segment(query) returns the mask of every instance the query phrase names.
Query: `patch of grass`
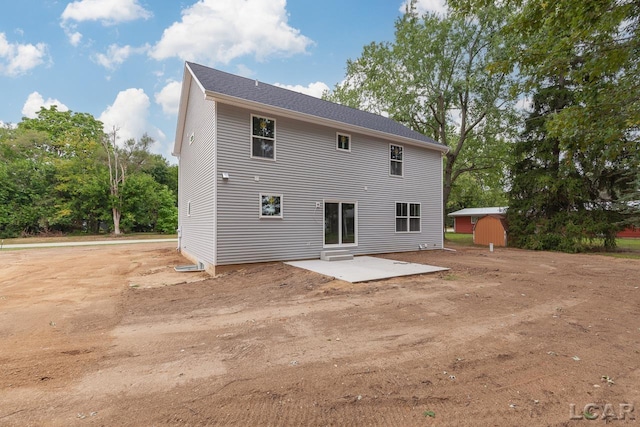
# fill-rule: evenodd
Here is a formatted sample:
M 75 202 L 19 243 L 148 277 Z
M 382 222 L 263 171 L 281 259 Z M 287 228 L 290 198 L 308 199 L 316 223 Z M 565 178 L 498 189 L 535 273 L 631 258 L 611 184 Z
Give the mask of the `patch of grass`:
M 621 249 L 636 250 L 640 251 L 640 238 L 617 238 L 616 241 L 617 249 Z M 583 242 L 587 247 L 591 247 L 595 249 L 602 248 L 604 247 L 604 239 L 595 238 Z
M 616 240 L 618 248 L 636 250 L 640 251 L 640 238 L 619 238 Z
M 617 258 L 636 259 L 640 259 L 640 238 L 616 238 L 616 249 L 612 251 L 606 251 L 604 248 L 604 241 L 601 239 L 594 239 L 590 241 L 590 252 L 598 254 Z
M 135 240 L 158 239 L 166 239 L 177 238 L 177 234 L 142 233 L 128 233 L 119 236 L 115 236 L 110 234 L 88 235 L 76 235 L 47 237 L 38 237 L 12 238 L 2 239 L 4 245 L 13 244 L 47 243 L 72 242 L 93 241 L 116 240 Z
M 460 245 L 473 246 L 473 234 L 464 234 L 460 233 L 446 232 L 445 235 L 445 240 Z
M 640 259 L 640 253 L 626 252 L 604 252 L 598 254 L 616 258 L 631 259 Z

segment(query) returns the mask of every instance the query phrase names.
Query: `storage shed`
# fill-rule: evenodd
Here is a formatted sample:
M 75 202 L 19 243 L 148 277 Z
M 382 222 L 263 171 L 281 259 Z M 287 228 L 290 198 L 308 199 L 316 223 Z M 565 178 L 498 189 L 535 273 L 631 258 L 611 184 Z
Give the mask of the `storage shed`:
M 505 207 L 486 207 L 482 208 L 467 208 L 453 212 L 448 214 L 448 216 L 454 218 L 454 232 L 462 234 L 472 234 L 476 223 L 479 219 L 487 215 L 500 215 L 505 213 L 507 208 Z
M 473 234 L 473 238 L 474 244 L 489 246 L 492 242 L 493 245 L 502 247 L 507 246 L 507 229 L 505 215 L 495 215 L 491 214 L 478 219 L 474 227 Z

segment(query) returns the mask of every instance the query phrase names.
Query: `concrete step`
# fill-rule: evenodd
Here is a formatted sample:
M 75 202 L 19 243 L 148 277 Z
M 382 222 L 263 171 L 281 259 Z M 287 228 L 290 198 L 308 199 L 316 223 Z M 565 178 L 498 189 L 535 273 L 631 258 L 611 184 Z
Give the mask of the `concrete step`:
M 343 255 L 331 255 L 324 258 L 324 260 L 329 261 L 338 261 L 351 260 L 353 259 L 353 255 L 351 254 L 347 254 Z
M 353 255 L 347 250 L 335 249 L 337 250 L 329 250 L 321 251 L 320 256 L 321 260 L 332 261 L 349 260 L 353 259 Z

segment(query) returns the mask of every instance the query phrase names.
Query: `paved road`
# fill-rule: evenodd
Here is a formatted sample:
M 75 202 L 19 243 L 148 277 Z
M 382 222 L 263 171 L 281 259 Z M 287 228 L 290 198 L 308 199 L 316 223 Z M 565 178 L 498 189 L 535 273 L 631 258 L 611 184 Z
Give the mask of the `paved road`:
M 12 244 L 0 245 L 0 249 L 16 249 L 46 247 L 80 246 L 108 245 L 125 244 L 148 243 L 171 242 L 177 242 L 177 238 L 169 238 L 165 239 L 147 239 L 125 240 L 110 240 L 88 241 L 66 242 L 35 243 L 19 244 Z

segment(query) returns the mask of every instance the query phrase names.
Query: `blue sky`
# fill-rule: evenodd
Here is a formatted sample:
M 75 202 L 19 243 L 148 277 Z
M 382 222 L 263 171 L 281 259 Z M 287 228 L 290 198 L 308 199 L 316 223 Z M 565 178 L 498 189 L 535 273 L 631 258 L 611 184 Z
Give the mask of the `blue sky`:
M 347 60 L 359 57 L 365 44 L 393 39 L 395 21 L 402 13 L 404 0 L 81 0 L 74 1 L 37 0 L 17 0 L 3 3 L 0 18 L 0 124 L 17 123 L 24 117 L 34 117 L 41 106 L 58 105 L 59 110 L 89 113 L 104 122 L 106 131 L 117 125 L 122 141 L 147 133 L 156 140 L 153 151 L 161 154 L 173 164 L 176 160 L 171 154 L 175 133 L 180 86 L 185 60 L 191 61 L 272 84 L 277 84 L 317 96 L 343 79 Z M 417 9 L 443 11 L 443 0 L 420 0 Z

